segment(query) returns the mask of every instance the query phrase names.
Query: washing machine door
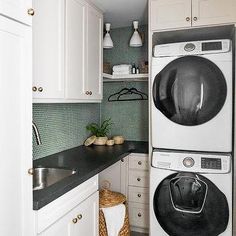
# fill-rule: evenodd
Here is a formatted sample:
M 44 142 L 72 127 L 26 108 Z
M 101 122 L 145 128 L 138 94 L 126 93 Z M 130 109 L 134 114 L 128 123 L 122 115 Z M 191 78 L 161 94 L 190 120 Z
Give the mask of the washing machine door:
M 229 209 L 226 197 L 211 181 L 203 176 L 191 173 L 177 173 L 169 176 L 160 183 L 155 192 L 153 202 L 154 212 L 157 220 L 161 226 L 166 232 L 168 235 L 175 236 L 216 236 L 224 232 L 227 227 L 229 219 Z
M 227 85 L 223 74 L 219 68 L 211 61 L 205 58 L 197 56 L 183 56 L 171 62 L 159 73 L 155 77 L 153 85 L 153 100 L 156 108 L 166 116 L 170 120 L 178 124 L 186 126 L 194 126 L 206 123 L 217 115 L 222 108 L 225 102 L 227 94 Z

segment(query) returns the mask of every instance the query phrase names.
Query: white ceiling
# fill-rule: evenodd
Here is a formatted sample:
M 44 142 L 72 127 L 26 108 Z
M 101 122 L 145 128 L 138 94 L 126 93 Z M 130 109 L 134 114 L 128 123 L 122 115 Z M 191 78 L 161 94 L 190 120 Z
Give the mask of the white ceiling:
M 132 22 L 133 20 L 137 20 L 142 24 L 147 24 L 148 20 L 148 9 L 147 11 L 148 0 L 91 0 L 94 4 L 104 12 L 104 23 L 108 22 L 112 24 L 111 28 L 117 28 L 121 27 L 132 26 Z

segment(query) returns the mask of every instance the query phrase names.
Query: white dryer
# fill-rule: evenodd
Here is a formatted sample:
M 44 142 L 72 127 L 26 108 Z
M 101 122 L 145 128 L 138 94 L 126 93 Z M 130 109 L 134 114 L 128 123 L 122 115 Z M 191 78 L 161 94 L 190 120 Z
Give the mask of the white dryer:
M 169 235 L 182 236 L 215 236 L 219 235 L 226 236 L 232 236 L 232 175 L 231 156 L 222 154 L 216 155 L 195 153 L 163 152 L 153 152 L 152 163 L 150 174 L 150 236 L 165 236 Z
M 210 41 L 201 41 L 178 43 L 158 45 L 154 47 L 154 56 L 152 59 L 152 74 L 151 81 L 152 85 L 151 120 L 151 141 L 154 148 L 182 150 L 204 151 L 217 152 L 232 152 L 232 96 L 233 92 L 232 87 L 232 72 L 233 68 L 232 63 L 232 48 L 230 40 L 212 40 Z

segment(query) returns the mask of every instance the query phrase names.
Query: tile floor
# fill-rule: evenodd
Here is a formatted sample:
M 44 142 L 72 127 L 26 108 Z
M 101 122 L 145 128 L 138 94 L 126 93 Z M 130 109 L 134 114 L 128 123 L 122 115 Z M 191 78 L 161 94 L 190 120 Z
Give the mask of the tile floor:
M 135 232 L 131 232 L 131 236 L 148 236 L 148 234 Z

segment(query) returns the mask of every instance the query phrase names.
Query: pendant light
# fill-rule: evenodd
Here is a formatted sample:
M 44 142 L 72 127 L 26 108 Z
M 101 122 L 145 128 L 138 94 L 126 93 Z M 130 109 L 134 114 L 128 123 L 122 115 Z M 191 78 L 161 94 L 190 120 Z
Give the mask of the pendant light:
M 138 21 L 133 21 L 134 31 L 134 32 L 130 40 L 130 47 L 141 47 L 142 45 L 142 40 L 140 35 L 137 30 L 138 28 Z
M 114 48 L 113 47 L 113 42 L 111 38 L 110 33 L 109 33 L 111 25 L 110 23 L 106 23 L 105 25 L 106 29 L 106 33 L 103 40 L 103 48 L 108 49 Z

